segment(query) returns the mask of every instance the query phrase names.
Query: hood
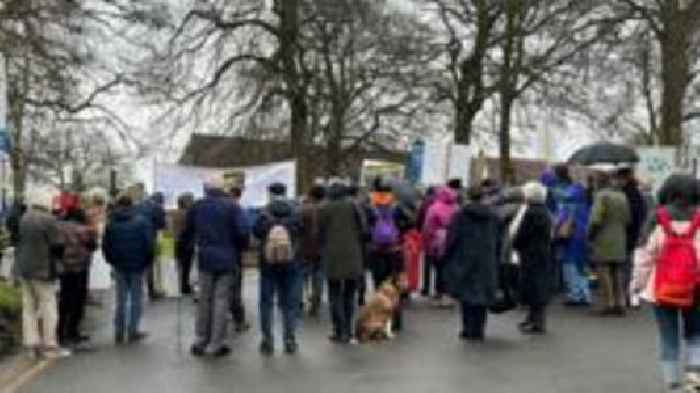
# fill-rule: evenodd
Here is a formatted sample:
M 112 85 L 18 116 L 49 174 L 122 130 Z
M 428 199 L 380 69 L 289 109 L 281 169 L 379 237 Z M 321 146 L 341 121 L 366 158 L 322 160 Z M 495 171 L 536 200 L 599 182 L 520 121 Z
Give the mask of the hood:
M 485 221 L 490 219 L 493 217 L 493 213 L 490 207 L 479 203 L 473 203 L 464 207 L 461 213 L 474 220 L 481 221 Z
M 290 202 L 285 200 L 274 200 L 269 204 L 268 211 L 275 217 L 279 218 L 288 217 L 292 215 L 292 207 Z
M 448 187 L 442 187 L 437 193 L 436 200 L 449 205 L 453 205 L 457 203 L 458 197 L 457 192 L 452 189 Z
M 557 182 L 557 180 L 556 176 L 552 170 L 548 168 L 540 177 L 540 181 L 544 186 L 549 188 L 555 186 Z
M 134 215 L 134 209 L 132 208 L 119 208 L 113 212 L 112 217 L 114 220 L 119 221 L 126 221 L 132 219 Z
M 209 188 L 205 190 L 205 195 L 206 197 L 215 198 L 227 197 L 230 195 L 221 189 L 217 188 Z

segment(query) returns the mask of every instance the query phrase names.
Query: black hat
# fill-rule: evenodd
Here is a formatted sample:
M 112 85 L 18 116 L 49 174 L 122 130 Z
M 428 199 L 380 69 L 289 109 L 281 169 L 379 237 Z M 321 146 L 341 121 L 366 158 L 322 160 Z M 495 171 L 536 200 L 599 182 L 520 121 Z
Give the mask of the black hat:
M 282 196 L 286 195 L 287 189 L 286 185 L 282 183 L 277 182 L 270 184 L 270 185 L 268 189 L 271 194 L 274 195 L 278 196 Z

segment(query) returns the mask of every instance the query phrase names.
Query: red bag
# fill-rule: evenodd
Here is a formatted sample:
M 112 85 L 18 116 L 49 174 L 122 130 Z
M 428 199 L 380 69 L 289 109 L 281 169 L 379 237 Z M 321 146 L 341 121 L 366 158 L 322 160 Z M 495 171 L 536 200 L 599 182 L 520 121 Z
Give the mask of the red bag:
M 657 212 L 657 221 L 662 227 L 666 236 L 665 242 L 657 261 L 655 280 L 655 295 L 657 304 L 663 306 L 684 308 L 693 307 L 694 301 L 695 289 L 697 285 L 699 275 L 697 253 L 694 243 L 695 235 L 699 228 L 700 220 L 697 214 L 693 217 L 690 228 L 686 234 L 677 234 L 672 227 L 672 219 L 668 211 L 664 208 L 660 208 Z
M 404 263 L 405 272 L 407 273 L 408 285 L 408 292 L 414 292 L 419 288 L 420 274 L 420 258 L 422 250 L 422 238 L 420 233 L 415 230 L 411 230 L 404 235 L 403 247 Z

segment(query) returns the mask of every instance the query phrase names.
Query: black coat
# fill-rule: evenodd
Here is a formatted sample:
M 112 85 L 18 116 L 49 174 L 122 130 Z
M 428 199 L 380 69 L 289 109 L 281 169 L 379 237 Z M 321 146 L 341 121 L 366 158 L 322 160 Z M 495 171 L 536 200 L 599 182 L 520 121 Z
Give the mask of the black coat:
M 630 208 L 632 220 L 627 229 L 627 249 L 630 255 L 631 255 L 638 242 L 644 224 L 646 220 L 648 207 L 644 198 L 636 183 L 630 183 L 623 188 L 623 192 L 624 192 L 628 201 Z
M 448 232 L 445 274 L 445 278 L 450 295 L 459 300 L 474 305 L 490 306 L 495 302 L 498 285 L 498 273 L 502 235 L 500 220 L 492 208 L 481 204 L 469 204 L 456 214 Z
M 528 207 L 518 232 L 513 240 L 513 248 L 519 253 L 521 266 L 520 271 L 520 301 L 527 305 L 543 305 L 547 304 L 551 295 L 553 283 L 555 282 L 553 262 L 551 255 L 551 245 L 552 221 L 548 210 L 545 204 L 533 204 Z

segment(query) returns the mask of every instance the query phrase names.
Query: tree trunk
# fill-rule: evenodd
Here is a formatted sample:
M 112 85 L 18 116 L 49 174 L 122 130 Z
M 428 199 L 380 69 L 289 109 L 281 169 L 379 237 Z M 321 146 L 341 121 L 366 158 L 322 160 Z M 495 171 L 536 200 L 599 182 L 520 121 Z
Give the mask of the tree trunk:
M 658 139 L 661 145 L 681 146 L 683 142 L 682 124 L 683 124 L 684 103 L 690 78 L 688 53 L 689 49 L 689 30 L 681 11 L 672 6 L 669 18 L 665 24 L 665 30 L 660 37 L 660 42 L 662 58 L 662 81 L 663 85 L 662 102 L 662 112 L 661 127 L 658 131 Z
M 511 158 L 511 119 L 514 100 L 508 93 L 502 93 L 500 97 L 501 103 L 499 129 L 499 142 L 500 172 L 501 181 L 505 184 L 512 184 L 514 180 L 514 169 Z

